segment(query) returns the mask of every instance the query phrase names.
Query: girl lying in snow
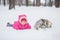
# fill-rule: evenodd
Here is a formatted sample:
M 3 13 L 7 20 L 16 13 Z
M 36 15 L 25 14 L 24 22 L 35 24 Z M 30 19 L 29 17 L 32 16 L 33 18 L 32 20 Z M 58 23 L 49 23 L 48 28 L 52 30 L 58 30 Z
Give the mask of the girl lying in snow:
M 31 29 L 31 27 L 29 23 L 27 21 L 27 16 L 25 15 L 19 15 L 18 17 L 18 21 L 15 21 L 14 24 L 10 24 L 8 21 L 7 25 L 8 27 L 12 27 L 17 30 L 22 30 L 27 29 Z
M 52 24 L 48 19 L 43 19 L 43 18 L 39 20 L 38 20 L 35 25 L 35 27 L 38 31 L 39 28 L 44 28 L 42 29 L 47 28 L 51 28 Z

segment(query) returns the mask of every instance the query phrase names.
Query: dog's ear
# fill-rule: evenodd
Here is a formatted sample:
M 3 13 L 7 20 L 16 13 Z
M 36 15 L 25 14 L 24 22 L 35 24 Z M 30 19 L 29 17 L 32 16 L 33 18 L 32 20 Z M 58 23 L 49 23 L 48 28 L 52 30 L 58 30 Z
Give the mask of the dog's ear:
M 46 19 L 46 25 L 48 25 L 49 21 L 49 20 Z
M 43 19 L 43 16 L 41 16 L 40 19 Z

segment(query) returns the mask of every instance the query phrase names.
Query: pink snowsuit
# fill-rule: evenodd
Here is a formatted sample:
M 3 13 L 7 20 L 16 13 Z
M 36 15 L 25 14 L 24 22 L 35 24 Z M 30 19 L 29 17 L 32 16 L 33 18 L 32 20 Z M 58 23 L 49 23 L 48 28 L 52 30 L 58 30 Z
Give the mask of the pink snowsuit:
M 29 23 L 27 23 L 24 25 L 23 25 L 19 22 L 22 18 L 26 18 L 26 15 L 19 15 L 18 17 L 18 21 L 15 21 L 13 25 L 13 28 L 17 30 L 22 30 L 27 29 L 31 29 L 31 25 L 30 27 Z

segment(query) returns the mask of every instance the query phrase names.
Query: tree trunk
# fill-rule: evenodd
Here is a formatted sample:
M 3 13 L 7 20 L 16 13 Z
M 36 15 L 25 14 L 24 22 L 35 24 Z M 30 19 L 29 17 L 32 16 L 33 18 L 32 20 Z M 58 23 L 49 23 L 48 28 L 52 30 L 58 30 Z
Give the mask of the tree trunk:
M 26 0 L 26 6 L 28 6 L 28 0 Z
M 57 7 L 58 9 L 59 5 L 59 0 L 55 0 L 55 7 Z
M 23 1 L 24 0 L 18 0 L 18 5 L 21 6 Z
M 49 6 L 52 6 L 52 0 L 49 0 Z
M 9 0 L 9 9 L 10 9 L 14 8 L 15 10 L 15 0 Z
M 3 0 L 3 5 L 5 6 L 6 5 L 5 0 Z
M 0 6 L 1 4 L 1 0 L 0 1 Z
M 47 6 L 47 0 L 45 0 L 45 2 L 44 6 Z
M 33 0 L 33 6 L 35 6 L 35 0 Z
M 60 6 L 60 0 L 59 1 L 59 8 Z
M 9 4 L 9 0 L 7 0 L 7 4 Z
M 40 0 L 36 0 L 36 6 L 40 6 L 41 5 Z

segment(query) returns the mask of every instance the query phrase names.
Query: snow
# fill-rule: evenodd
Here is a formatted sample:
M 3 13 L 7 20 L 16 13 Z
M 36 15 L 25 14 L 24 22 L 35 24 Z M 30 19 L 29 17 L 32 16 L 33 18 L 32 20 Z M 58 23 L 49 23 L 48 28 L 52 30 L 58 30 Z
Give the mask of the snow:
M 14 9 L 10 10 L 9 11 L 8 6 L 5 6 L 5 7 L 2 5 L 0 5 L 0 40 L 60 40 L 60 8 L 55 8 L 54 6 L 52 7 L 41 7 L 43 6 L 39 7 L 35 7 L 29 6 L 30 7 L 22 6 L 20 7 L 18 6 L 17 5 L 15 11 Z M 6 25 L 8 21 L 9 22 L 13 24 L 14 21 L 18 20 L 18 15 L 20 15 L 21 14 L 26 14 L 27 16 L 28 21 L 30 24 L 32 28 L 31 30 L 16 30 L 11 27 L 7 27 Z M 52 23 L 52 28 L 44 29 L 36 30 L 34 27 L 34 26 L 36 22 L 37 21 L 41 18 L 39 17 L 42 17 L 46 19 L 49 19 Z

